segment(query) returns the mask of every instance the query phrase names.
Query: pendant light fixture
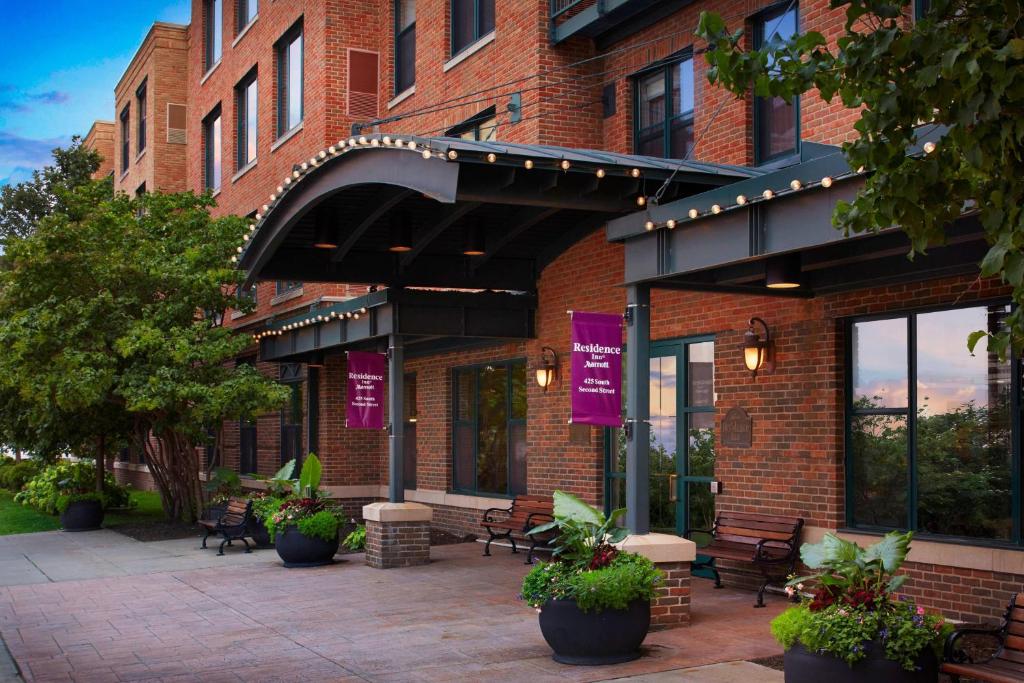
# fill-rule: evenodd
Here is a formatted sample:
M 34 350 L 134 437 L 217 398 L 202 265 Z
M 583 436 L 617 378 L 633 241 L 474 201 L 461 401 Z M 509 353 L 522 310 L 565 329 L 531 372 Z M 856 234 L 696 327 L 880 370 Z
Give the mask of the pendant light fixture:
M 478 222 L 466 229 L 464 245 L 462 253 L 467 256 L 483 256 L 486 252 L 485 239 L 484 230 L 482 224 Z
M 412 227 L 408 215 L 403 213 L 392 217 L 391 222 L 391 238 L 389 251 L 396 253 L 404 253 L 412 250 Z

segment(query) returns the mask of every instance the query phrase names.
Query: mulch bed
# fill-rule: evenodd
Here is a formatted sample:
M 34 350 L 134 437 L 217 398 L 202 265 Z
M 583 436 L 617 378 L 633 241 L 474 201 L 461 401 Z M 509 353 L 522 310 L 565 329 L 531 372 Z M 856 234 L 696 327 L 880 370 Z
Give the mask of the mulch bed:
M 176 521 L 159 520 L 131 523 L 108 524 L 103 527 L 123 534 L 138 541 L 145 542 L 159 541 L 194 537 L 199 538 L 201 534 L 197 526 Z
M 780 671 L 784 670 L 783 661 L 783 655 L 778 655 L 776 656 L 766 657 L 757 659 L 749 660 L 752 663 L 776 670 Z

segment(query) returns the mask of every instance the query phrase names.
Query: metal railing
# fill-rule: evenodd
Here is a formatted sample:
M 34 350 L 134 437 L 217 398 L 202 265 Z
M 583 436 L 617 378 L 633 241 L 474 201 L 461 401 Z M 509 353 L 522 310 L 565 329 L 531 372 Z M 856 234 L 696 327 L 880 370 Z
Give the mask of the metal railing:
M 550 0 L 550 16 L 553 21 L 577 6 L 583 4 L 589 5 L 594 4 L 597 0 Z

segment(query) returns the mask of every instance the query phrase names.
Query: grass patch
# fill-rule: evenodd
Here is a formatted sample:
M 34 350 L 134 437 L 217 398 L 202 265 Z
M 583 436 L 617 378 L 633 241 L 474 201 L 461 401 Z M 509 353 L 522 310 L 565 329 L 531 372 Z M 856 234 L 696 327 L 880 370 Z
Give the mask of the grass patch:
M 6 535 L 53 530 L 59 528 L 59 518 L 38 511 L 13 501 L 14 494 L 8 491 L 0 490 L 0 535 Z
M 104 520 L 104 526 L 124 524 L 134 524 L 149 521 L 161 521 L 165 518 L 158 492 L 153 491 L 133 490 L 130 495 L 132 500 L 137 506 L 129 511 L 108 511 Z

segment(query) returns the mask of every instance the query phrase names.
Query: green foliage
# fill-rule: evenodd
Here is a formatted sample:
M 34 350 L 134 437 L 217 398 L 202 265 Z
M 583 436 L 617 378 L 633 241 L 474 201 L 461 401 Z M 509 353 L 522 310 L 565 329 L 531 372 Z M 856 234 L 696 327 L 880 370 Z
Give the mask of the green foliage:
M 337 538 L 340 522 L 338 515 L 331 511 L 323 510 L 312 515 L 298 520 L 297 525 L 299 531 L 304 535 L 308 537 L 318 538 L 322 540 L 330 542 Z
M 64 513 L 71 503 L 96 501 L 101 503 L 106 507 L 103 495 L 93 492 L 86 493 L 76 493 L 58 496 L 55 510 L 59 513 Z
M 20 491 L 28 481 L 38 474 L 42 467 L 42 462 L 35 459 L 29 459 L 18 461 L 7 459 L 0 464 L 0 488 L 4 488 L 14 492 Z
M 254 516 L 266 525 L 266 523 L 274 513 L 278 512 L 284 501 L 283 497 L 274 496 L 254 497 L 251 499 L 253 504 L 252 508 Z
M 61 497 L 92 492 L 95 480 L 95 466 L 89 462 L 62 461 L 48 466 L 31 479 L 15 497 L 16 501 L 52 515 L 58 512 Z M 128 488 L 117 483 L 112 474 L 106 472 L 102 496 L 106 507 L 127 507 L 132 503 Z
M 24 506 L 15 502 L 11 493 L 4 491 L 0 491 L 0 536 L 15 534 L 53 530 L 59 528 L 59 521 L 52 516 Z
M 62 209 L 38 221 L 29 237 L 11 239 L 5 248 L 12 269 L 0 273 L 0 379 L 0 432 L 15 431 L 32 443 L 32 449 L 89 455 L 104 447 L 109 450 L 134 442 L 145 454 L 161 491 L 166 514 L 194 520 L 201 497 L 196 446 L 208 442 L 207 427 L 229 420 L 248 419 L 284 404 L 287 390 L 249 365 L 229 363 L 252 344 L 249 336 L 213 323 L 213 317 L 199 312 L 223 312 L 227 307 L 251 311 L 251 303 L 238 300 L 234 293 L 243 275 L 229 262 L 245 232 L 245 221 L 237 217 L 210 218 L 210 196 L 149 193 L 133 198 L 122 194 L 111 196 L 105 184 L 90 181 L 64 194 Z
M 853 203 L 840 202 L 833 219 L 846 234 L 871 232 L 897 225 L 911 238 L 912 255 L 946 242 L 946 228 L 968 207 L 978 215 L 990 248 L 979 266 L 981 276 L 997 276 L 1012 286 L 1016 306 L 1007 321 L 1010 330 L 990 334 L 989 347 L 1004 356 L 1012 343 L 1018 349 L 1024 341 L 1024 202 L 1024 16 L 1024 6 L 1014 0 L 933 0 L 925 18 L 909 22 L 909 0 L 833 0 L 831 7 L 846 7 L 846 28 L 834 45 L 814 31 L 786 40 L 769 40 L 761 50 L 743 51 L 742 31 L 730 32 L 719 14 L 702 12 L 697 34 L 707 41 L 708 79 L 745 98 L 752 87 L 756 94 L 791 98 L 808 93 L 830 102 L 836 95 L 845 107 L 858 112 L 857 139 L 843 147 L 851 168 L 870 169 L 866 184 Z M 919 148 L 921 134 L 940 135 L 933 153 L 908 155 L 908 150 Z M 989 333 L 978 331 L 967 340 L 970 348 Z
M 238 496 L 241 492 L 241 480 L 237 472 L 225 467 L 218 467 L 214 471 L 211 477 L 206 483 L 205 488 L 208 494 L 211 503 L 220 503 L 225 502 L 234 496 Z
M 852 665 L 866 656 L 865 643 L 878 639 L 884 646 L 886 658 L 899 664 L 908 671 L 914 671 L 919 656 L 925 648 L 932 647 L 940 656 L 945 637 L 953 627 L 945 624 L 942 616 L 923 614 L 911 603 L 894 603 L 888 609 L 882 610 L 834 605 L 820 611 L 811 611 L 807 604 L 791 607 L 771 621 L 771 633 L 786 650 L 798 642 L 811 652 L 832 655 Z
M 523 580 L 522 596 L 532 607 L 541 608 L 550 599 L 572 599 L 583 612 L 599 612 L 609 609 L 625 609 L 632 601 L 640 599 L 649 600 L 655 597 L 657 588 L 662 580 L 662 574 L 649 559 L 631 553 L 618 553 L 607 566 L 593 570 L 583 570 L 578 565 L 566 562 L 538 563 Z
M 283 498 L 290 494 L 298 483 L 292 478 L 296 464 L 296 459 L 292 458 L 273 475 L 268 481 L 268 486 L 274 497 Z
M 614 510 L 607 518 L 603 512 L 588 504 L 572 494 L 556 490 L 553 495 L 553 511 L 554 521 L 535 527 L 530 533 L 543 533 L 557 528 L 559 534 L 550 541 L 555 545 L 553 553 L 554 557 L 570 562 L 589 562 L 593 556 L 595 548 L 600 545 L 616 543 L 624 539 L 630 533 L 627 529 L 616 526 L 617 520 L 625 514 L 625 509 Z
M 933 646 L 939 653 L 949 628 L 941 616 L 928 614 L 912 603 L 895 600 L 894 593 L 905 581 L 906 575 L 895 575 L 908 556 L 912 533 L 890 532 L 880 541 L 865 549 L 856 544 L 828 533 L 819 544 L 804 544 L 801 548 L 801 559 L 809 568 L 820 570 L 816 575 L 791 579 L 787 585 L 787 593 L 810 590 L 813 595 L 798 606 L 791 607 L 771 622 L 772 635 L 787 649 L 798 642 L 810 651 L 839 657 L 851 665 L 866 656 L 865 643 L 876 639 L 884 645 L 886 658 L 899 663 L 907 670 L 913 670 L 919 655 L 926 647 Z
M 360 524 L 342 540 L 342 545 L 347 549 L 353 551 L 364 551 L 366 543 L 366 529 L 365 525 Z
M 319 486 L 321 480 L 322 470 L 321 464 L 317 456 L 311 452 L 306 458 L 303 463 L 297 487 L 295 491 L 296 495 L 304 497 L 313 498 L 320 497 Z

